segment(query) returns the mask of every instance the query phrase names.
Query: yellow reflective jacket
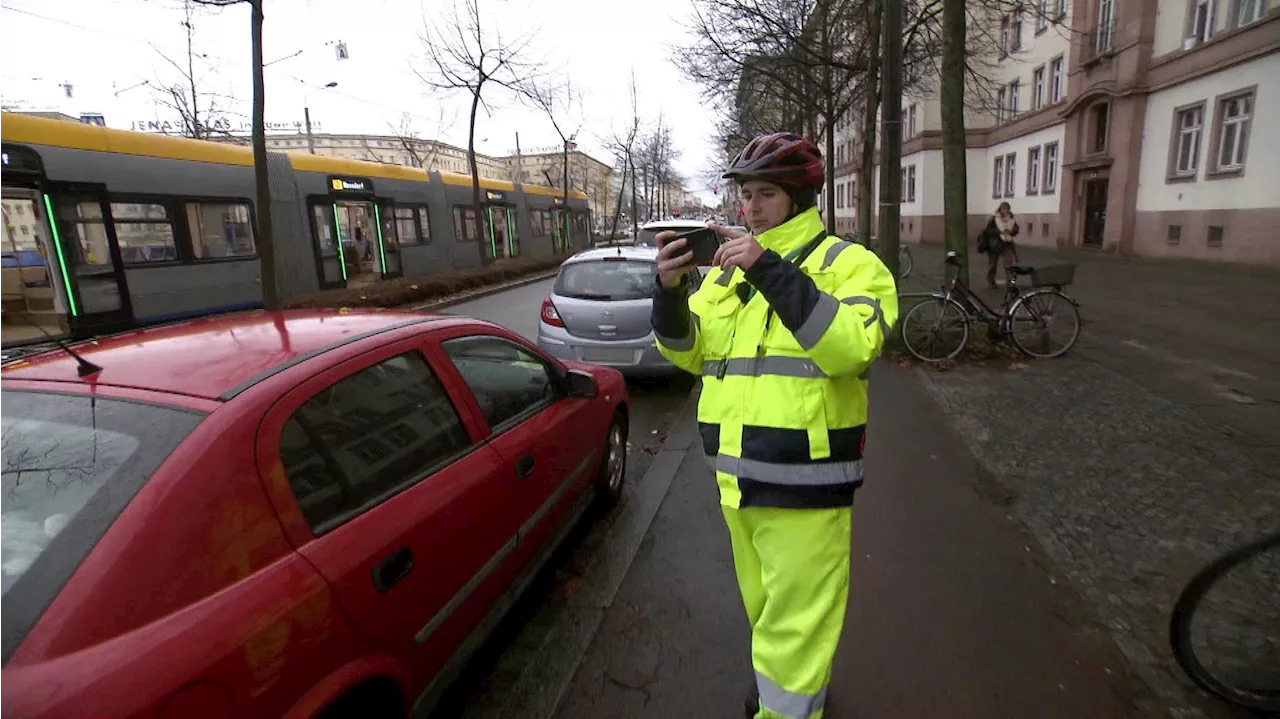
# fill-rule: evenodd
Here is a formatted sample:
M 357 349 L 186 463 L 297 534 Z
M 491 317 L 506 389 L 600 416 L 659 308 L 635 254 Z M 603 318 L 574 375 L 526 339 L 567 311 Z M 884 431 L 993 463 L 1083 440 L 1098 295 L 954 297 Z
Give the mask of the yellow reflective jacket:
M 862 247 L 827 235 L 815 207 L 756 237 L 766 251 L 745 275 L 735 267 L 731 274 L 714 267 L 691 296 L 685 288 L 655 290 L 652 319 L 658 350 L 677 367 L 702 376 L 703 386 L 697 417 L 705 455 L 714 466 L 723 506 L 817 508 L 849 505 L 862 479 L 862 455 L 867 414 L 866 371 L 878 355 L 899 311 L 895 279 L 877 256 Z

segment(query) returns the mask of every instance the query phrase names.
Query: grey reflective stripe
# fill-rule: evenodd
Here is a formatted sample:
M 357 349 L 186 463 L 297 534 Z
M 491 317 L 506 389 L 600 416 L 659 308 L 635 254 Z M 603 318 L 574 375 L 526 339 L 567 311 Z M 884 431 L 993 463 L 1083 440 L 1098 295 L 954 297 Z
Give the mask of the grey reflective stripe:
M 882 332 L 882 336 L 887 338 L 890 332 L 890 328 L 885 321 L 883 312 L 879 299 L 862 296 L 850 296 L 839 301 L 844 304 L 856 306 L 858 305 L 867 306 L 872 309 L 872 315 L 864 321 L 864 327 L 869 327 L 874 323 L 878 321 Z
M 766 356 L 704 361 L 701 373 L 706 376 L 725 376 L 729 375 L 748 376 L 782 376 L 806 378 L 824 378 L 828 376 L 809 358 L 785 356 Z
M 719 275 L 714 283 L 722 286 L 729 286 L 732 280 L 733 271 L 722 271 L 720 275 Z
M 820 270 L 825 270 L 833 264 L 841 252 L 853 245 L 849 242 L 841 240 L 833 244 L 827 251 L 823 261 L 820 266 Z
M 714 459 L 714 469 L 740 478 L 744 477 L 761 482 L 784 486 L 807 485 L 839 485 L 861 482 L 863 478 L 863 460 L 807 464 L 787 463 L 773 463 L 718 454 Z
M 695 342 L 696 335 L 692 328 L 686 337 L 677 339 L 673 338 L 669 338 L 655 333 L 655 338 L 664 346 L 672 351 L 681 352 L 689 351 L 693 349 Z
M 814 347 L 820 340 L 837 316 L 839 308 L 839 302 L 832 296 L 826 293 L 820 293 L 818 301 L 814 306 L 805 322 L 792 334 L 803 349 L 808 350 Z
M 824 709 L 827 690 L 825 686 L 814 695 L 808 695 L 787 691 L 759 671 L 755 673 L 758 688 L 761 707 L 791 719 L 807 719 Z

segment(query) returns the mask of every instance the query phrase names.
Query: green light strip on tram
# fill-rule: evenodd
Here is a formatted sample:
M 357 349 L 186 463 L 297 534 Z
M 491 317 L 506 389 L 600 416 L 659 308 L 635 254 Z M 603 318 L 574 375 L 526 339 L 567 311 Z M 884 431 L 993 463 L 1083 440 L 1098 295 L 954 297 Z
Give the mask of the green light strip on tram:
M 492 206 L 486 209 L 488 220 L 487 224 L 490 236 L 491 254 L 491 258 L 496 259 L 496 240 L 493 229 L 493 225 Z
M 334 220 L 334 236 L 335 234 L 341 273 L 344 283 L 348 280 L 343 247 L 340 226 L 338 210 L 336 203 L 332 205 Z
M 381 262 L 381 274 L 385 277 L 387 273 L 387 267 L 384 244 L 383 235 L 381 225 L 380 208 L 375 202 L 374 206 L 376 226 L 379 245 L 379 251 Z
M 44 205 L 47 213 L 46 217 L 52 233 L 54 246 L 56 252 L 63 281 L 72 316 L 78 316 L 79 313 L 61 245 L 61 241 L 56 219 L 51 202 L 47 194 L 42 194 Z

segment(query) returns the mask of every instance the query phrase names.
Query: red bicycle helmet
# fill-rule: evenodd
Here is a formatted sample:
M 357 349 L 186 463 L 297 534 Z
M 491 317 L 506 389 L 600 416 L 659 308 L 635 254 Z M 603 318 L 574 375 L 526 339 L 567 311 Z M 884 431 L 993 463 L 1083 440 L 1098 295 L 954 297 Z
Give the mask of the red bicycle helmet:
M 780 132 L 760 136 L 752 140 L 735 158 L 722 177 L 741 183 L 751 180 L 767 181 L 789 189 L 817 189 L 823 185 L 825 178 L 824 162 L 818 147 L 812 142 L 794 133 Z

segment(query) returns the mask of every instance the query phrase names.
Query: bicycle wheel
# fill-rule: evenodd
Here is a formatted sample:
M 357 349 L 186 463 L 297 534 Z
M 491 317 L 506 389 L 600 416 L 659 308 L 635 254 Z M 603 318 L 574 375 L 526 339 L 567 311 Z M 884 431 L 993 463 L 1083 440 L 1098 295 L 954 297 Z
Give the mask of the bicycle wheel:
M 916 358 L 926 362 L 938 362 L 953 358 L 960 353 L 967 341 L 970 332 L 967 312 L 957 301 L 938 295 L 915 304 L 900 321 L 902 337 L 907 350 Z
M 1174 605 L 1170 622 L 1170 640 L 1173 653 L 1182 670 L 1202 689 L 1227 702 L 1251 710 L 1280 716 L 1280 599 L 1275 590 L 1280 574 L 1280 531 L 1224 554 L 1197 573 L 1184 588 Z M 1248 562 L 1259 567 L 1257 578 L 1239 570 Z M 1215 610 L 1226 610 L 1222 615 L 1215 615 Z
M 913 268 L 913 257 L 909 248 L 904 246 L 900 246 L 899 255 L 899 277 L 904 278 L 908 276 Z
M 1010 306 L 1005 317 L 1005 330 L 1017 348 L 1028 356 L 1044 359 L 1053 358 L 1063 355 L 1074 345 L 1080 335 L 1081 319 L 1076 304 L 1056 289 L 1046 288 L 1031 291 L 1020 295 Z

